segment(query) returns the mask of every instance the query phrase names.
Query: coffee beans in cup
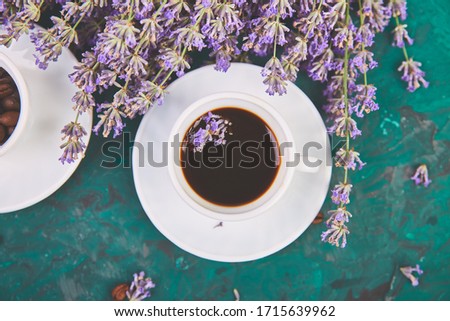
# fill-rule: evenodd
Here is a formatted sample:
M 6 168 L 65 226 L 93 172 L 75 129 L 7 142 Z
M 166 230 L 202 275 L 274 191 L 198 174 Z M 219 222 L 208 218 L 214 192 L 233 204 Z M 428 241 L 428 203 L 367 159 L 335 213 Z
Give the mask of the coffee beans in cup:
M 13 80 L 9 74 L 2 68 L 0 68 L 0 145 L 3 145 L 13 133 L 18 121 L 20 113 L 20 99 L 18 91 L 16 86 Z

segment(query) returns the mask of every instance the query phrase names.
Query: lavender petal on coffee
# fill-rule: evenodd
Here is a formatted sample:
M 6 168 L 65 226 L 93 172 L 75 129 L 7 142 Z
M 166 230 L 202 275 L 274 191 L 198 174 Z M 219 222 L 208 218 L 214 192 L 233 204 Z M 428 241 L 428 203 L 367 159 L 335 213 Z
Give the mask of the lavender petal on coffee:
M 233 124 L 228 120 L 224 119 L 220 116 L 209 112 L 208 113 L 200 117 L 189 130 L 187 135 L 188 143 L 187 141 L 189 147 L 198 152 L 202 152 L 202 151 L 207 142 L 213 142 L 215 146 L 222 145 L 226 143 L 226 137 L 229 127 Z

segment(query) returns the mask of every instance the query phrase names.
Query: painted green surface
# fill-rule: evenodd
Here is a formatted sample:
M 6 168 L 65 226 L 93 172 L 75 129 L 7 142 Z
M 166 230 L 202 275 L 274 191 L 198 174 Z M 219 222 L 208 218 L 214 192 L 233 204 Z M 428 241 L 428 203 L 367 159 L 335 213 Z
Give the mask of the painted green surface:
M 389 35 L 378 37 L 375 51 L 381 67 L 368 75 L 379 86 L 378 100 L 382 109 L 362 121 L 363 136 L 356 144 L 368 164 L 365 170 L 351 177 L 355 190 L 350 208 L 354 215 L 349 227 L 352 231 L 347 249 L 340 250 L 321 243 L 319 238 L 323 225 L 312 225 L 299 239 L 279 253 L 258 261 L 236 264 L 217 263 L 198 258 L 177 248 L 158 232 L 148 219 L 141 207 L 134 188 L 131 168 L 109 170 L 100 168 L 102 139 L 94 136 L 85 159 L 77 172 L 60 190 L 44 201 L 28 209 L 0 216 L 0 300 L 108 300 L 112 289 L 116 284 L 129 280 L 134 271 L 145 270 L 158 283 L 152 294 L 154 300 L 233 300 L 232 288 L 239 288 L 242 300 L 342 300 L 347 299 L 450 300 L 450 180 L 448 175 L 450 171 L 450 80 L 450 9 L 447 0 L 422 1 L 411 0 L 408 25 L 417 42 L 409 52 L 422 63 L 431 84 L 429 89 L 410 94 L 406 92 L 396 69 L 402 58 L 401 50 L 389 47 Z M 428 164 L 433 182 L 428 189 L 414 186 L 409 179 L 416 166 L 423 162 Z M 398 270 L 399 266 L 416 264 L 420 263 L 425 271 L 418 288 L 413 288 Z M 298 82 L 318 106 L 321 102 L 320 87 L 303 77 Z M 327 199 L 323 210 L 330 210 L 331 204 Z M 128 126 L 134 131 L 137 123 Z

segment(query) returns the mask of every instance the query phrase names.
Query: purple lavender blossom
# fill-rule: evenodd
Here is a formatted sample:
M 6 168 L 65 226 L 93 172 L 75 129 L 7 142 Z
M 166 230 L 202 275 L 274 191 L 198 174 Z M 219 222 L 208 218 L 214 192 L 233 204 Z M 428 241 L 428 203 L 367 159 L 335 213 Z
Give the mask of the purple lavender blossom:
M 348 204 L 350 201 L 349 195 L 353 186 L 352 184 L 339 182 L 341 183 L 335 185 L 334 189 L 332 190 L 332 194 L 331 198 L 334 204 Z
M 345 209 L 347 208 L 343 207 L 339 207 L 335 210 L 330 210 L 328 213 L 330 216 L 326 223 L 328 225 L 332 224 L 333 222 L 336 224 L 343 222 L 347 223 L 352 216 L 350 212 Z
M 176 72 L 177 76 L 180 77 L 183 75 L 185 70 L 191 67 L 182 54 L 179 49 L 166 48 L 160 51 L 159 59 L 161 59 L 163 68 L 168 71 L 172 70 Z
M 268 86 L 266 92 L 271 96 L 276 93 L 279 95 L 285 94 L 287 90 L 287 75 L 280 61 L 277 57 L 272 57 L 266 64 L 260 74 L 264 77 L 264 84 Z
M 357 165 L 358 165 L 358 169 L 361 170 L 364 165 L 366 165 L 366 163 L 362 162 L 359 156 L 360 154 L 352 149 L 353 150 L 348 150 L 348 151 L 343 148 L 340 148 L 336 154 L 335 159 L 336 161 L 335 166 L 338 167 L 343 167 L 347 169 L 355 170 Z
M 374 31 L 378 32 L 382 32 L 388 24 L 391 17 L 391 11 L 388 7 L 383 4 L 383 0 L 362 0 L 362 11 L 366 18 L 367 22 Z
M 155 288 L 155 285 L 150 277 L 145 278 L 145 274 L 143 271 L 138 274 L 136 272 L 133 276 L 133 280 L 128 291 L 125 293 L 130 301 L 141 301 L 151 296 L 150 289 Z
M 356 69 L 362 74 L 363 74 L 372 69 L 376 67 L 377 67 L 378 63 L 373 59 L 373 53 L 365 49 L 360 49 L 362 50 L 357 51 L 350 63 L 351 67 Z
M 335 29 L 336 33 L 332 40 L 333 45 L 338 48 L 343 48 L 347 45 L 351 50 L 354 46 L 354 42 L 355 34 L 357 30 L 355 26 L 352 24 L 347 25 L 349 26 L 339 27 Z
M 350 233 L 346 225 L 342 223 L 338 223 L 332 222 L 328 227 L 328 229 L 321 234 L 321 239 L 323 242 L 327 242 L 332 245 L 343 248 L 346 246 L 347 242 L 347 235 Z
M 83 56 L 81 63 L 74 67 L 75 70 L 76 71 L 69 75 L 71 82 L 75 84 L 80 89 L 88 93 L 93 93 L 96 89 L 97 84 L 101 81 L 97 78 L 100 77 L 94 67 L 97 63 L 96 57 L 91 52 L 85 52 Z
M 405 45 L 405 41 L 410 45 L 412 45 L 414 41 L 413 40 L 413 39 L 409 37 L 407 29 L 406 30 L 407 24 L 402 24 L 404 25 L 397 25 L 393 32 L 394 33 L 394 37 L 393 46 L 400 47 L 398 48 L 403 48 Z
M 417 169 L 415 173 L 411 178 L 417 186 L 418 185 L 422 184 L 425 186 L 423 187 L 428 187 L 432 180 L 429 179 L 428 174 L 428 170 L 426 165 L 425 164 L 421 164 Z
M 411 93 L 418 89 L 421 85 L 425 88 L 429 87 L 429 82 L 424 79 L 426 73 L 419 68 L 423 65 L 419 62 L 415 61 L 411 58 L 406 61 L 402 62 L 402 63 L 398 70 L 403 72 L 402 78 L 400 78 L 409 84 L 407 88 Z
M 357 85 L 355 89 L 355 98 L 353 106 L 352 105 L 350 109 L 352 113 L 354 112 L 359 117 L 363 117 L 364 115 L 379 109 L 378 103 L 375 102 L 376 96 L 376 88 L 372 85 Z
M 355 41 L 359 43 L 363 43 L 366 47 L 368 47 L 372 46 L 374 41 L 373 40 L 375 35 L 373 31 L 371 29 L 369 24 L 362 24 L 358 29 L 355 36 Z
M 334 125 L 329 128 L 329 133 L 334 133 L 338 136 L 342 137 L 346 137 L 347 134 L 349 134 L 351 138 L 355 138 L 357 136 L 361 135 L 361 132 L 357 127 L 356 121 L 353 119 L 348 115 L 342 114 L 342 115 L 336 118 L 334 122 Z
M 155 105 L 160 105 L 163 103 L 164 97 L 166 93 L 164 89 L 160 86 L 155 83 L 148 81 L 143 81 L 140 86 L 135 97 L 129 98 L 126 103 L 126 107 L 124 109 L 124 113 L 127 117 L 132 119 L 138 115 L 144 115 L 149 109 Z
M 423 274 L 423 271 L 421 270 L 419 265 L 417 264 L 414 268 L 410 266 L 405 267 L 401 267 L 400 270 L 404 276 L 408 278 L 411 282 L 412 286 L 415 287 L 419 285 L 419 281 L 418 277 L 414 276 L 412 272 L 416 272 L 418 276 Z
M 335 70 L 340 69 L 340 65 L 336 61 L 334 52 L 329 48 L 325 50 L 319 55 L 316 58 L 309 66 L 308 70 L 308 74 L 313 80 L 323 82 L 327 80 L 329 72 Z
M 392 13 L 392 16 L 396 17 L 400 17 L 401 20 L 405 20 L 407 17 L 407 5 L 406 0 L 389 0 L 387 6 L 388 10 Z
M 102 126 L 104 131 L 102 133 L 103 137 L 108 137 L 111 131 L 115 132 L 113 136 L 115 138 L 121 134 L 125 125 L 123 122 L 122 117 L 126 116 L 125 114 L 117 105 L 109 103 L 105 103 L 98 106 L 97 112 L 102 112 L 99 117 L 100 119 L 96 126 L 93 127 L 93 131 L 97 136 Z
M 81 90 L 76 93 L 72 99 L 73 102 L 77 105 L 79 110 L 83 113 L 89 110 L 94 107 L 95 107 L 95 101 L 91 93 L 86 92 L 82 90 Z
M 200 117 L 189 130 L 187 136 L 187 140 L 188 147 L 192 148 L 196 152 L 202 152 L 205 145 L 209 142 L 213 142 L 215 146 L 222 145 L 226 143 L 226 135 L 228 132 L 229 127 L 232 123 L 218 115 L 208 112 L 208 113 Z
M 63 150 L 63 154 L 59 159 L 62 164 L 67 163 L 72 163 L 77 160 L 79 155 L 83 155 L 84 149 L 87 147 L 83 141 L 83 137 L 88 134 L 79 122 L 71 122 L 62 129 L 61 132 L 63 134 L 62 139 L 66 141 L 60 146 Z
M 299 36 L 294 39 L 295 41 L 293 45 L 288 47 L 284 52 L 281 59 L 283 68 L 286 73 L 288 80 L 293 81 L 297 80 L 297 75 L 299 70 L 299 66 L 301 62 L 307 59 L 308 52 L 308 48 L 307 41 L 302 37 Z
M 66 163 L 70 164 L 77 160 L 80 155 L 84 158 L 84 150 L 86 146 L 82 140 L 77 140 L 73 138 L 69 139 L 59 147 L 63 149 L 63 152 L 59 160 L 62 164 Z
M 227 50 L 219 50 L 215 52 L 214 51 L 215 58 L 216 56 L 216 61 L 215 70 L 223 72 L 226 72 L 229 68 L 231 64 L 232 57 Z

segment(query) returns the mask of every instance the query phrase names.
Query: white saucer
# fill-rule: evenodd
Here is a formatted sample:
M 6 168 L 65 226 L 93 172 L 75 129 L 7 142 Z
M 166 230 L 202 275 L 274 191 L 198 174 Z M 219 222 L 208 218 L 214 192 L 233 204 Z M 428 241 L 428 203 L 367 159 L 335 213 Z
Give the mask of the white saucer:
M 325 126 L 320 115 L 308 97 L 293 84 L 289 84 L 287 94 L 281 97 L 266 95 L 260 72 L 262 68 L 249 64 L 233 63 L 227 73 L 216 72 L 212 65 L 190 72 L 170 85 L 164 104 L 149 111 L 142 120 L 135 139 L 136 143 L 142 144 L 141 150 L 133 148 L 133 172 L 136 189 L 144 210 L 158 230 L 179 247 L 202 258 L 226 262 L 238 262 L 258 259 L 278 251 L 297 239 L 311 223 L 320 209 L 327 194 L 331 175 L 331 163 L 328 137 Z M 256 217 L 239 221 L 224 221 L 222 226 L 217 226 L 220 222 L 198 212 L 180 197 L 171 181 L 168 166 L 159 167 L 150 165 L 146 159 L 149 149 L 153 148 L 154 161 L 161 161 L 161 143 L 170 141 L 171 129 L 185 108 L 202 97 L 223 92 L 239 92 L 253 95 L 273 106 L 286 122 L 294 138 L 294 145 L 303 146 L 304 142 L 317 142 L 324 147 L 320 150 L 312 150 L 310 155 L 324 161 L 317 172 L 313 173 L 296 172 L 285 194 L 269 209 Z M 148 144 L 153 141 L 153 147 Z
M 63 151 L 59 148 L 61 144 L 61 129 L 68 123 L 74 120 L 75 114 L 72 108 L 73 104 L 71 100 L 76 91 L 75 85 L 71 84 L 68 75 L 73 71 L 77 61 L 70 51 L 64 48 L 62 54 L 56 63 L 51 63 L 46 71 L 41 70 L 35 65 L 34 48 L 27 35 L 23 35 L 18 42 L 13 43 L 10 48 L 0 47 L 0 52 L 7 56 L 21 73 L 28 88 L 30 104 L 27 125 L 25 130 L 14 144 L 13 148 L 0 157 L 0 213 L 6 213 L 22 209 L 32 205 L 46 198 L 62 186 L 70 177 L 79 165 L 80 160 L 70 164 L 62 165 L 58 160 Z M 88 145 L 92 127 L 92 113 L 86 113 L 78 119 L 87 131 L 84 141 Z

